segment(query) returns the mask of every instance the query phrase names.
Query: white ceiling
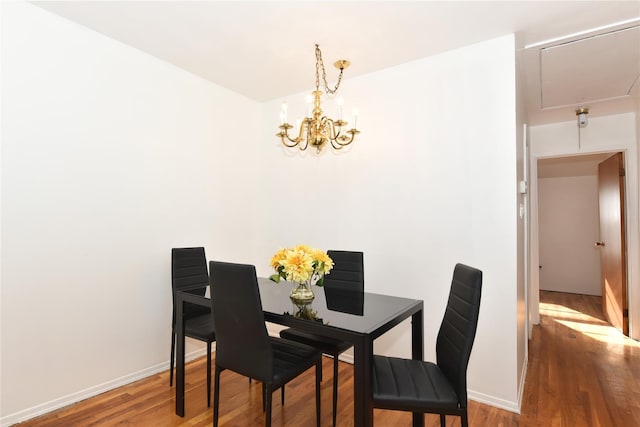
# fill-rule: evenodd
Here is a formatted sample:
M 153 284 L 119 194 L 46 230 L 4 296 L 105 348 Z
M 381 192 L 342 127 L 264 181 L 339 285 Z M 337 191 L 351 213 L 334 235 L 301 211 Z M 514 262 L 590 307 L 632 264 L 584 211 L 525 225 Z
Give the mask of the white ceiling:
M 640 51 L 640 27 L 628 28 L 540 49 L 540 62 L 542 81 L 542 108 L 551 108 L 566 105 L 571 105 L 609 98 L 616 98 L 625 96 L 629 93 L 640 73 L 640 63 L 637 56 Z M 571 81 L 571 85 L 564 85 L 568 90 L 556 91 L 557 81 Z
M 518 49 L 519 71 L 525 83 L 520 95 L 525 97 L 529 124 L 572 120 L 576 105 L 541 109 L 542 91 L 540 65 L 540 49 L 619 29 L 640 25 L 640 0 L 626 1 L 377 1 L 326 2 L 310 1 L 286 2 L 262 1 L 39 1 L 32 3 L 180 67 L 222 86 L 259 101 L 268 100 L 312 89 L 315 84 L 314 44 L 318 43 L 322 50 L 330 84 L 335 81 L 337 71 L 330 65 L 337 59 L 348 59 L 353 63 L 345 72 L 345 82 L 350 78 L 510 33 L 516 33 L 518 45 L 523 46 L 540 43 L 537 47 Z M 596 80 L 581 87 L 601 87 L 596 99 L 585 99 L 591 116 L 637 110 L 640 93 L 637 80 L 629 94 L 610 100 L 608 85 L 620 78 L 614 71 L 640 64 L 640 51 L 632 47 L 611 56 L 613 62 L 604 64 Z M 544 92 L 557 97 L 577 97 L 575 79 L 557 78 L 544 83 Z M 578 53 L 569 49 L 556 49 L 555 66 L 562 68 L 562 63 L 575 65 L 600 53 L 584 48 Z M 629 42 L 611 37 L 599 51 L 617 52 Z M 601 26 L 610 26 L 599 31 L 588 31 Z M 637 74 L 632 68 L 624 77 Z M 560 39 L 552 43 L 541 43 L 549 39 Z M 637 31 L 630 39 L 637 42 Z M 628 23 L 611 26 L 622 21 Z

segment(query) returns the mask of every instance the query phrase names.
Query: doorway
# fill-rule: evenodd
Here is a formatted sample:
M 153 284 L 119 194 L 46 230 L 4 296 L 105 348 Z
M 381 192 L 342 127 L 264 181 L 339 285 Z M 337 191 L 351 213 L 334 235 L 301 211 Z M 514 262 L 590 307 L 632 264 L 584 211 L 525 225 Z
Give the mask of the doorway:
M 537 164 L 539 269 L 539 291 L 548 291 L 597 296 L 602 296 L 603 283 L 601 257 L 602 251 L 600 213 L 602 209 L 598 202 L 603 199 L 599 194 L 598 165 L 614 155 L 614 152 L 601 153 L 538 159 Z M 618 260 L 620 269 L 624 269 L 624 261 Z M 604 272 L 608 268 L 606 263 Z

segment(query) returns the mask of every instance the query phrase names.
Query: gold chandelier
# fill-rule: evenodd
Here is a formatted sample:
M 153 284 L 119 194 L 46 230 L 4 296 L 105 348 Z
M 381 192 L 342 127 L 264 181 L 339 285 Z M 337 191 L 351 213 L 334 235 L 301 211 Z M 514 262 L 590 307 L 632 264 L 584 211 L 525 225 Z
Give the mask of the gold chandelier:
M 320 69 L 322 73 L 322 78 L 326 94 L 336 94 L 342 79 L 344 69 L 350 65 L 349 60 L 338 60 L 333 65 L 341 71 L 334 89 L 329 89 L 326 77 L 326 73 L 319 45 L 315 44 L 316 64 L 316 90 L 311 93 L 312 97 L 308 102 L 313 102 L 313 110 L 309 109 L 308 114 L 300 123 L 296 138 L 292 138 L 288 131 L 294 127 L 287 122 L 287 103 L 283 102 L 280 118 L 281 119 L 280 130 L 276 136 L 281 138 L 282 143 L 289 148 L 297 147 L 301 150 L 306 150 L 310 145 L 316 148 L 318 154 L 328 141 L 334 149 L 339 150 L 353 142 L 355 136 L 361 132 L 356 129 L 357 121 L 357 111 L 354 111 L 354 123 L 353 128 L 347 130 L 348 123 L 342 119 L 342 103 L 338 99 L 338 119 L 335 120 L 323 115 L 320 103 L 321 92 L 320 87 Z

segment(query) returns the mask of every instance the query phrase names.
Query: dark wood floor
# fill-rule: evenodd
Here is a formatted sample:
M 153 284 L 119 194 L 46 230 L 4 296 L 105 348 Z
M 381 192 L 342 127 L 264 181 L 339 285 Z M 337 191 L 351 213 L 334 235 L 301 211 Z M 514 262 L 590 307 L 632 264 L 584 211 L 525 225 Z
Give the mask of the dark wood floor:
M 529 363 L 521 415 L 470 401 L 469 406 L 469 425 L 474 426 L 506 426 L 627 427 L 640 426 L 640 344 L 622 336 L 604 322 L 600 313 L 600 298 L 596 297 L 542 291 L 541 296 L 541 324 L 535 327 L 529 350 Z M 174 414 L 174 389 L 168 386 L 168 371 L 21 424 L 22 427 L 75 426 L 211 426 L 213 412 L 206 406 L 205 361 L 201 358 L 187 366 L 186 415 L 183 419 Z M 224 371 L 221 381 L 221 410 L 220 426 L 263 426 L 260 384 L 249 384 L 245 377 Z M 280 405 L 279 392 L 274 399 L 273 426 L 315 426 L 313 372 L 309 371 L 288 385 L 285 406 Z M 353 426 L 353 370 L 350 364 L 341 363 L 340 370 L 338 426 Z M 325 357 L 323 369 L 328 374 L 322 385 L 322 426 L 331 426 L 331 359 Z M 393 411 L 375 410 L 375 426 L 411 426 L 410 414 Z M 438 416 L 426 415 L 427 427 L 439 426 Z M 461 426 L 458 418 L 448 417 L 447 426 Z

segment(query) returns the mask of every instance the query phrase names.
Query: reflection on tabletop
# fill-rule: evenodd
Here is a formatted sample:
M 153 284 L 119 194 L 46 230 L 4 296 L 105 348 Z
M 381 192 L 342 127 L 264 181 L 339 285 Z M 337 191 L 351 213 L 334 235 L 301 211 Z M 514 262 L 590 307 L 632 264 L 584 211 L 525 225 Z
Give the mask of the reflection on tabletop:
M 364 293 L 355 291 L 345 290 L 333 287 L 328 287 L 324 287 L 327 308 L 330 310 L 350 314 L 362 316 L 364 313 Z
M 331 311 L 363 316 L 364 312 L 364 293 L 326 287 L 324 287 L 325 298 L 327 309 Z M 296 318 L 308 320 L 313 320 L 322 323 L 324 323 L 322 318 L 318 317 L 318 311 L 314 309 L 314 301 L 308 302 L 300 301 L 290 298 L 292 305 L 292 313 L 286 310 L 283 314 L 288 315 L 292 315 Z M 316 300 L 316 304 L 321 303 Z
M 313 310 L 313 303 L 294 303 L 294 312 L 293 316 L 296 318 L 316 321 L 320 323 L 324 323 L 322 319 L 317 314 L 317 310 Z M 285 312 L 284 315 L 292 315 L 288 312 Z

